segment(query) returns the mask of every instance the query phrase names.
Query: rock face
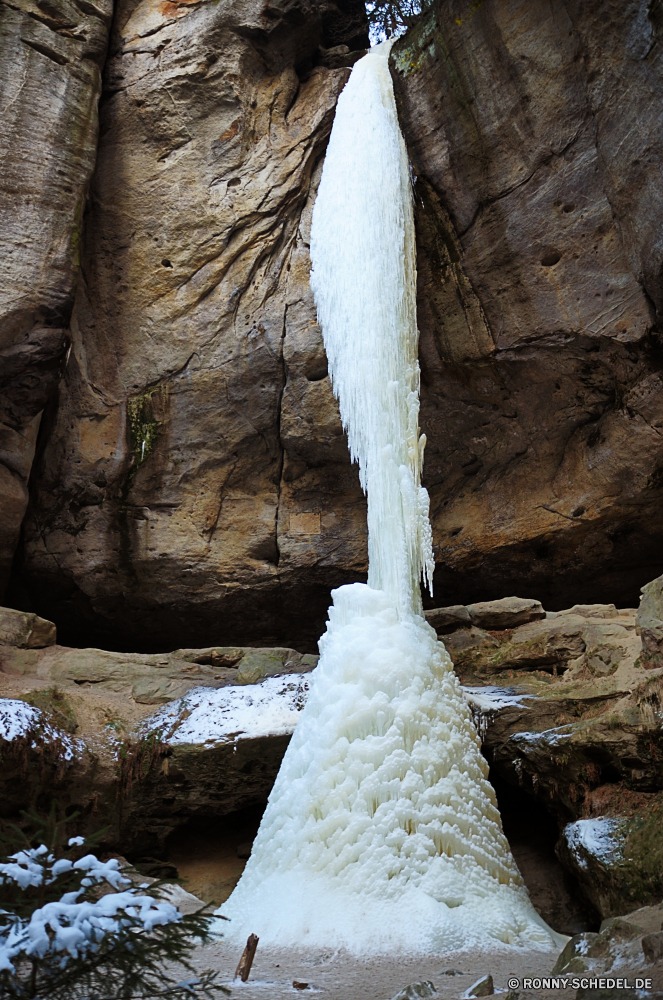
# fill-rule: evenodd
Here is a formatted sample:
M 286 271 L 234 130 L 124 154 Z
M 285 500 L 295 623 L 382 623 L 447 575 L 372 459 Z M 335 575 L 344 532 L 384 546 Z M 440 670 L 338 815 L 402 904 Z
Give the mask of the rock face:
M 537 614 L 537 602 L 512 599 L 490 603 L 490 615 L 502 614 L 501 629 L 480 627 L 486 622 L 472 613 L 475 606 L 427 611 L 427 619 L 435 626 L 438 619 L 446 633 L 441 636 L 464 687 L 500 797 L 500 781 L 520 802 L 519 832 L 528 798 L 534 798 L 556 822 L 559 835 L 555 851 L 588 906 L 600 919 L 622 915 L 635 907 L 659 902 L 663 894 L 663 834 L 659 817 L 663 801 L 663 664 L 645 651 L 645 628 L 654 628 L 660 600 L 660 579 L 644 587 L 640 609 L 618 609 L 613 605 L 577 605 L 562 611 Z M 518 625 L 519 609 L 529 605 L 533 620 Z M 514 800 L 509 806 L 512 823 L 518 807 Z M 448 631 L 452 616 L 457 622 L 455 631 Z
M 457 629 L 443 636 L 475 719 L 516 857 L 523 860 L 539 910 L 558 931 L 573 933 L 593 925 L 582 910 L 604 919 L 659 900 L 663 891 L 663 838 L 659 817 L 663 802 L 663 667 L 644 664 L 635 611 L 607 605 L 579 605 L 562 612 L 543 612 L 539 602 L 513 598 L 488 605 L 437 609 L 427 615 L 447 629 L 454 615 Z M 14 815 L 27 804 L 43 804 L 55 788 L 62 807 L 77 808 L 88 831 L 108 824 L 110 847 L 162 856 L 168 837 L 190 821 L 205 822 L 265 803 L 308 689 L 307 675 L 317 658 L 288 648 L 214 647 L 176 650 L 166 654 L 132 654 L 57 646 L 48 622 L 37 623 L 51 645 L 25 648 L 32 616 L 0 612 L 4 640 L 0 647 L 0 749 L 7 764 L 0 776 L 0 815 Z M 32 706 L 32 728 L 17 737 L 9 703 L 14 698 L 14 708 Z M 503 628 L 489 631 L 471 623 L 490 624 L 496 620 Z M 6 622 L 23 624 L 11 634 Z M 34 709 L 44 714 L 35 728 Z
M 56 385 L 67 346 L 69 324 L 80 257 L 80 227 L 85 194 L 95 161 L 97 138 L 97 107 L 101 86 L 101 74 L 112 10 L 111 0 L 49 0 L 48 5 L 29 0 L 0 1 L 0 300 L 0 562 L 0 600 L 5 589 L 28 498 L 27 486 L 42 412 Z
M 249 806 L 263 806 L 273 785 L 294 724 L 284 727 L 273 714 L 254 719 L 250 736 L 242 732 L 242 712 L 229 736 L 170 744 L 167 732 L 140 728 L 156 708 L 196 690 L 242 692 L 245 685 L 254 685 L 243 699 L 250 704 L 261 697 L 259 682 L 279 674 L 276 684 L 297 694 L 303 675 L 315 668 L 317 657 L 282 648 L 220 647 L 176 650 L 168 654 L 127 654 L 95 649 L 70 649 L 56 644 L 53 624 L 0 608 L 0 753 L 4 764 L 0 776 L 0 819 L 31 806 L 48 810 L 55 793 L 60 809 L 75 808 L 86 832 L 108 826 L 107 845 L 130 850 L 163 850 L 166 837 L 193 817 L 220 817 Z M 171 736 L 192 710 L 184 704 L 176 723 L 167 725 Z M 39 649 L 29 644 L 30 635 L 41 636 Z M 33 706 L 27 719 L 21 719 L 28 705 Z
M 320 615 L 328 603 L 329 586 L 345 572 L 361 573 L 364 565 L 364 508 L 331 391 L 308 279 L 308 233 L 313 195 L 338 95 L 350 70 L 315 65 L 328 7 L 297 0 L 280 9 L 261 3 L 156 4 L 145 0 L 118 6 L 107 68 L 98 163 L 84 232 L 85 254 L 72 323 L 72 350 L 38 474 L 34 507 L 26 525 L 26 578 L 35 604 L 58 622 L 63 640 L 130 649 L 164 649 L 195 643 L 273 641 L 292 632 L 303 594 Z
M 490 0 L 469 6 L 464 0 L 437 3 L 392 50 L 392 69 L 402 126 L 418 178 L 416 185 L 422 380 L 422 425 L 428 437 L 424 478 L 430 491 L 437 564 L 437 591 L 456 603 L 524 591 L 537 593 L 547 607 L 567 607 L 591 592 L 600 601 L 635 604 L 639 585 L 662 570 L 663 536 L 660 522 L 663 400 L 659 338 L 663 301 L 662 193 L 658 165 L 663 151 L 661 17 L 657 7 L 634 0 L 612 5 L 574 0 L 552 6 L 541 0 Z
M 64 643 L 149 651 L 199 644 L 263 642 L 315 650 L 332 586 L 364 577 L 365 508 L 333 400 L 309 285 L 308 229 L 315 189 L 336 100 L 355 55 L 327 27 L 341 11 L 296 0 L 278 8 L 256 0 L 224 5 L 122 1 L 118 7 L 106 77 L 98 165 L 85 224 L 82 272 L 71 329 L 72 347 L 56 410 L 46 422 L 19 572 L 25 606 L 57 621 Z M 638 0 L 611 5 L 570 0 L 559 9 L 539 0 L 487 0 L 468 9 L 466 0 L 434 5 L 393 51 L 393 72 L 403 128 L 416 171 L 423 426 L 428 438 L 425 468 L 435 539 L 437 600 L 466 606 L 528 589 L 551 608 L 568 608 L 589 592 L 599 601 L 633 605 L 640 585 L 663 569 L 660 312 L 663 308 L 660 162 L 663 143 L 660 13 Z

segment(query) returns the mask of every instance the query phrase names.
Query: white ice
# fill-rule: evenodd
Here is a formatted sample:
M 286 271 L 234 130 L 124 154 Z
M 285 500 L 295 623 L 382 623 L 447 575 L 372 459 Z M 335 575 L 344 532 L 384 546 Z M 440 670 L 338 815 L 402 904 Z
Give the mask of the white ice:
M 462 691 L 472 713 L 472 717 L 480 737 L 483 742 L 487 733 L 489 723 L 493 720 L 497 712 L 504 708 L 511 707 L 526 707 L 525 700 L 529 696 L 494 686 L 484 687 L 463 687 Z
M 219 912 L 232 920 L 219 928 L 239 945 L 249 933 L 258 933 L 262 945 L 343 947 L 360 955 L 448 951 L 490 941 L 508 946 L 553 947 L 555 937 L 533 910 L 504 836 L 476 730 L 448 655 L 421 612 L 420 579 L 432 577 L 433 562 L 427 496 L 420 483 L 424 443 L 419 434 L 415 248 L 411 189 L 407 156 L 396 114 L 386 46 L 379 46 L 357 63 L 340 98 L 314 211 L 311 244 L 313 286 L 335 393 L 368 500 L 369 585 L 353 584 L 336 589 L 309 696 L 287 751 L 242 880 Z
M 360 479 L 368 498 L 369 587 L 387 592 L 400 611 L 420 610 L 420 580 L 422 572 L 430 584 L 434 567 L 428 493 L 420 485 L 425 438 L 418 433 L 419 389 L 415 238 L 410 172 L 404 142 L 399 128 L 388 65 L 389 42 L 375 48 L 355 65 L 350 79 L 340 97 L 313 216 L 311 236 L 311 279 L 332 380 L 353 459 L 358 460 Z

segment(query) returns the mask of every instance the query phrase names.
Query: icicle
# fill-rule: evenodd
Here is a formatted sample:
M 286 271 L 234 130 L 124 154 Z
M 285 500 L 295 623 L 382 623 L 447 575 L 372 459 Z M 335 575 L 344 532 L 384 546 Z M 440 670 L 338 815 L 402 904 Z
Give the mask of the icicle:
M 388 63 L 389 42 L 375 48 L 356 65 L 349 83 L 341 95 L 313 217 L 311 240 L 312 271 L 311 278 L 334 388 L 353 459 L 358 460 L 362 487 L 368 493 L 369 586 L 388 593 L 403 616 L 421 611 L 420 576 L 432 587 L 433 560 L 428 497 L 420 482 L 424 440 L 419 434 L 419 375 L 416 312 L 416 250 L 409 164 L 397 117 Z
M 357 63 L 340 98 L 313 216 L 311 278 L 333 381 L 350 447 L 368 497 L 369 583 L 344 586 L 333 592 L 327 631 L 320 641 L 321 659 L 312 677 L 311 691 L 284 759 L 243 877 L 220 913 L 232 919 L 222 932 L 237 942 L 256 932 L 263 945 L 344 947 L 363 954 L 436 951 L 496 943 L 551 948 L 555 937 L 533 910 L 507 844 L 475 728 L 447 652 L 421 614 L 420 579 L 432 580 L 433 564 L 427 493 L 420 485 L 425 438 L 419 434 L 419 371 L 417 357 L 415 243 L 408 161 L 397 118 L 388 65 L 389 46 L 383 44 Z

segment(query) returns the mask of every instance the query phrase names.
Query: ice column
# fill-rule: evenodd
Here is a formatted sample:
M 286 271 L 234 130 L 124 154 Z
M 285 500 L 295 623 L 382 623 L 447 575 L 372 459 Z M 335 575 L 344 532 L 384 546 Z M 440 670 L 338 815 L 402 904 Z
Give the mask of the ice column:
M 554 937 L 532 908 L 504 836 L 476 731 L 448 655 L 421 614 L 420 578 L 431 578 L 433 566 L 427 495 L 420 482 L 424 442 L 418 430 L 419 382 L 415 297 L 416 278 L 413 211 L 407 154 L 398 124 L 385 43 L 357 63 L 340 97 L 313 217 L 311 279 L 336 396 L 368 500 L 369 582 L 336 589 L 308 701 L 286 754 L 242 880 L 220 912 L 232 922 L 221 925 L 225 936 L 240 941 L 253 931 L 264 945 L 344 947 L 361 954 L 443 951 L 493 939 L 495 946 L 552 947 Z

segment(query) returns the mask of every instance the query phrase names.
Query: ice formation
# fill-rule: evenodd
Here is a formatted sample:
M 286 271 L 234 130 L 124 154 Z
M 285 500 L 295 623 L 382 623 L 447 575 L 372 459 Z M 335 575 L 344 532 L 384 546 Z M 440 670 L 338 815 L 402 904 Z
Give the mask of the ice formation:
M 242 880 L 219 912 L 232 921 L 221 926 L 225 937 L 240 941 L 253 931 L 265 945 L 343 947 L 361 955 L 446 951 L 493 939 L 495 944 L 551 947 L 554 936 L 533 910 L 506 841 L 475 728 L 447 652 L 421 614 L 420 578 L 430 578 L 433 568 L 427 494 L 419 485 L 424 443 L 419 435 L 414 226 L 408 161 L 397 118 L 388 65 L 388 46 L 383 44 L 358 61 L 340 98 L 313 215 L 311 280 L 340 411 L 368 498 L 369 581 L 336 589 L 308 699 L 283 762 Z

